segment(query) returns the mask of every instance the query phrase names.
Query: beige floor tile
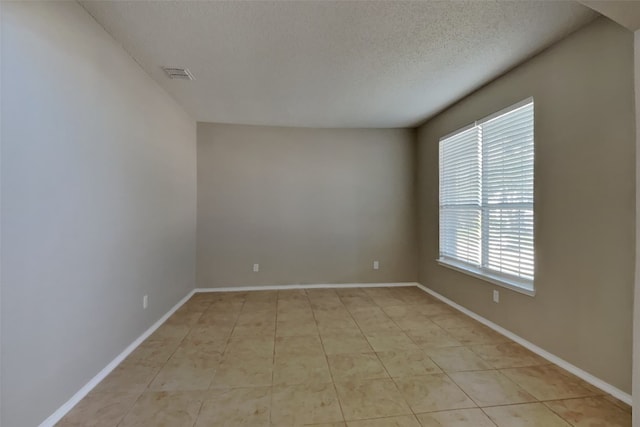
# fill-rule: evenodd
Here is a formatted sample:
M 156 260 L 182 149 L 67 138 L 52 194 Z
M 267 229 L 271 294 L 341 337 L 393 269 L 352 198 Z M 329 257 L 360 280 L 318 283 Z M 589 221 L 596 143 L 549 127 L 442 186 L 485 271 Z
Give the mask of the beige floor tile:
M 397 333 L 401 333 L 402 329 L 394 322 L 390 319 L 375 319 L 365 320 L 361 319 L 356 322 L 361 330 L 365 333 L 372 332 Z
M 375 353 L 362 353 L 358 354 L 341 354 L 331 355 L 327 357 L 334 381 L 339 381 L 355 379 L 366 379 L 389 378 L 387 372 Z
M 366 420 L 350 421 L 347 423 L 347 427 L 421 427 L 414 415 L 404 415 L 393 417 L 372 419 Z
M 450 373 L 449 375 L 455 382 L 459 386 L 481 407 L 488 406 L 503 405 L 530 402 L 535 401 L 535 398 L 498 371 L 474 371 L 472 372 L 462 372 Z
M 278 293 L 274 290 L 267 290 L 263 291 L 253 291 L 246 293 L 245 297 L 244 299 L 245 303 L 260 302 L 277 302 Z
M 270 301 L 249 301 L 247 300 L 243 306 L 241 312 L 241 316 L 246 314 L 259 312 L 263 312 L 275 315 L 277 308 L 277 304 L 276 300 Z
M 245 301 L 238 299 L 230 299 L 228 300 L 222 300 L 213 302 L 208 308 L 207 312 L 222 313 L 224 312 L 229 313 L 235 313 L 239 314 L 243 307 Z
M 386 315 L 384 311 L 379 307 L 375 305 L 372 306 L 368 305 L 359 305 L 351 307 L 347 307 L 347 309 L 358 323 L 361 319 L 364 323 L 368 320 L 377 320 L 379 321 L 390 320 L 390 317 Z
M 191 327 L 198 323 L 199 319 L 203 315 L 205 311 L 186 311 L 177 311 L 171 316 L 167 319 L 166 324 L 171 325 L 185 325 Z
M 304 424 L 305 427 L 346 427 L 346 424 L 343 422 L 338 422 L 334 423 L 330 423 L 310 424 Z M 272 424 L 272 427 L 277 427 L 276 425 Z
M 483 409 L 484 411 L 498 427 L 571 427 L 568 423 L 550 410 L 541 403 L 530 403 L 526 404 L 492 407 Z
M 505 375 L 539 400 L 554 400 L 590 396 L 595 392 L 583 386 L 583 381 L 575 377 L 566 375 L 564 371 L 554 365 L 543 365 L 531 367 L 505 369 L 500 371 Z
M 290 310 L 279 310 L 277 313 L 277 322 L 295 322 L 297 321 L 302 322 L 316 322 L 312 310 L 298 309 L 292 309 Z
M 549 362 L 516 343 L 505 342 L 507 343 L 479 345 L 470 347 L 471 350 L 497 369 L 533 366 L 548 364 Z
M 140 397 L 129 413 L 125 417 L 119 426 L 124 427 L 144 427 L 148 426 L 161 427 L 192 427 L 196 420 L 202 403 L 202 394 L 193 392 L 145 392 Z
M 134 363 L 138 361 L 147 362 L 150 364 L 156 364 L 160 366 L 168 361 L 169 359 L 179 346 L 180 341 L 144 341 L 141 345 L 134 350 L 126 359 L 127 364 Z
M 313 355 L 309 354 L 300 355 L 298 354 L 289 355 L 291 354 L 277 355 L 275 360 L 273 380 L 273 385 L 292 385 L 306 383 L 330 383 L 332 379 L 325 355 L 321 352 Z
M 431 349 L 425 351 L 430 358 L 441 368 L 446 372 L 472 371 L 479 370 L 486 370 L 494 368 L 478 356 L 472 351 L 465 347 L 445 347 L 443 348 Z
M 282 321 L 278 321 L 276 325 L 276 336 L 280 337 L 283 336 L 295 336 L 318 335 L 319 333 L 315 321 L 312 317 L 310 320 L 300 320 Z
M 353 320 L 349 320 L 348 322 L 334 322 L 318 321 L 317 324 L 318 330 L 321 336 L 332 335 L 345 335 L 356 334 L 361 333 L 361 330 Z
M 275 340 L 275 336 L 253 336 L 251 337 L 241 336 L 231 337 L 229 340 L 225 349 L 225 355 L 233 355 L 236 357 L 272 357 L 274 350 Z
M 184 340 L 182 345 L 178 347 L 167 363 L 169 363 L 184 361 L 192 361 L 196 366 L 206 368 L 213 368 L 217 367 L 222 357 L 224 347 L 216 343 L 197 343 Z
M 342 298 L 343 297 L 357 297 L 359 296 L 368 298 L 368 294 L 365 289 L 366 288 L 338 288 L 336 289 L 335 290 L 335 294 Z
M 212 390 L 206 394 L 195 427 L 232 426 L 249 426 L 253 427 L 264 426 L 269 426 L 269 422 L 271 401 L 271 388 L 267 387 L 260 388 L 240 388 L 232 389 Z
M 328 355 L 337 354 L 362 353 L 372 352 L 373 350 L 362 333 L 357 332 L 357 333 L 338 335 L 321 335 L 321 338 L 325 353 Z
M 505 342 L 510 342 L 507 338 L 485 326 L 478 324 L 478 326 L 448 329 L 447 332 L 450 334 L 462 344 L 466 345 L 491 344 Z
M 422 314 L 416 309 L 417 305 L 411 305 L 401 304 L 403 305 L 388 306 L 382 307 L 382 309 L 386 315 L 393 319 L 401 319 L 413 315 L 418 316 Z
M 234 388 L 247 387 L 270 386 L 272 383 L 273 367 L 273 361 L 272 357 L 253 358 L 249 357 L 240 358 L 232 355 L 227 357 L 226 354 L 220 363 L 211 383 L 211 388 Z
M 178 340 L 182 340 L 187 335 L 191 328 L 190 326 L 186 325 L 170 325 L 165 323 L 161 326 L 149 336 L 148 340 L 151 341 Z
M 434 324 L 434 326 L 419 330 L 406 331 L 407 334 L 421 349 L 426 350 L 445 347 L 459 346 L 463 345 L 459 341 L 443 329 Z
M 435 325 L 428 316 L 421 314 L 412 314 L 399 318 L 393 318 L 394 322 L 398 325 L 399 328 L 405 331 L 418 330 L 433 328 Z
M 221 355 L 216 348 L 209 345 L 188 345 L 179 347 L 171 358 L 162 368 L 149 386 L 149 389 L 157 391 L 202 390 L 206 390 L 209 386 L 219 364 L 221 359 Z
M 341 301 L 337 296 L 333 297 L 315 298 L 310 298 L 310 304 L 313 310 L 326 310 L 330 309 L 345 308 Z
M 584 398 L 545 402 L 549 408 L 576 427 L 590 427 L 594 426 L 611 427 L 630 427 L 632 423 L 631 413 L 625 411 L 603 397 L 593 397 L 589 398 Z
M 432 375 L 418 376 L 394 379 L 402 394 L 415 413 L 437 411 L 453 409 L 472 408 L 477 406 L 446 374 L 433 374 Z
M 255 322 L 261 322 L 266 321 L 275 320 L 276 314 L 276 306 L 267 306 L 257 305 L 263 303 L 257 303 L 253 304 L 253 310 L 246 302 L 237 320 L 237 324 L 242 325 L 246 325 L 251 324 Z
M 274 386 L 272 391 L 271 422 L 273 426 L 298 426 L 302 425 L 339 422 L 343 421 L 339 403 L 332 383 L 325 384 L 306 384 L 290 386 Z
M 186 362 L 179 364 L 168 364 L 162 368 L 158 374 L 150 384 L 149 389 L 155 391 L 176 391 L 199 390 L 205 390 L 209 388 L 213 377 L 216 371 L 215 368 L 211 369 L 199 368 Z
M 308 300 L 296 299 L 286 300 L 278 301 L 278 310 L 288 310 L 299 309 L 310 310 L 312 306 Z
M 630 414 L 632 413 L 632 407 L 628 404 L 610 395 L 606 395 L 605 394 L 604 399 L 611 403 L 615 405 L 624 411 Z
M 238 317 L 238 313 L 218 312 L 206 312 L 199 318 L 195 326 L 212 327 L 219 328 L 230 334 L 235 324 Z
M 286 289 L 282 290 L 277 290 L 277 296 L 278 302 L 290 300 L 308 300 L 307 294 L 305 289 Z
M 393 377 L 407 377 L 437 373 L 443 372 L 422 350 L 409 350 L 407 351 L 389 351 L 377 353 L 379 358 L 382 362 L 389 374 Z
M 268 319 L 262 320 L 256 320 L 251 322 L 247 321 L 247 322 L 241 324 L 237 322 L 232 332 L 232 337 L 247 336 L 274 336 L 276 323 L 274 315 L 273 317 Z
M 132 364 L 122 364 L 115 368 L 103 381 L 98 384 L 94 390 L 96 392 L 143 392 L 154 378 L 160 369 L 160 365 L 153 363 L 150 364 L 146 361 L 139 361 Z
M 480 324 L 475 320 L 462 314 L 444 314 L 432 316 L 430 318 L 434 323 L 446 330 L 450 329 L 454 329 L 474 327 L 478 326 Z
M 356 295 L 352 296 L 339 297 L 346 308 L 354 307 L 355 308 L 370 307 L 372 308 L 377 307 L 373 301 L 369 297 L 365 295 Z
M 474 408 L 472 409 L 464 409 L 447 411 L 435 412 L 424 414 L 417 414 L 417 417 L 423 427 L 495 427 L 495 425 L 481 409 Z
M 195 311 L 199 311 L 206 310 L 215 300 L 215 298 L 211 298 L 210 294 L 200 293 L 195 294 L 176 311 L 176 312 L 184 310 Z
M 458 311 L 441 302 L 430 302 L 432 303 L 424 304 L 420 305 L 419 311 L 424 314 L 428 316 L 434 316 L 438 315 L 447 314 L 458 313 Z
M 350 311 L 348 310 L 341 304 L 340 306 L 318 309 L 313 309 L 314 318 L 320 323 L 329 323 L 333 322 L 338 323 L 349 322 L 353 322 L 353 318 Z
M 377 379 L 373 380 L 356 380 L 344 382 L 336 382 L 336 386 L 344 415 L 346 421 L 362 419 L 386 417 L 411 414 L 411 410 L 394 383 L 391 379 Z
M 184 341 L 190 342 L 196 344 L 214 344 L 224 349 L 232 331 L 232 327 L 200 326 L 196 326 L 191 329 L 184 339 Z
M 368 296 L 373 300 L 375 304 L 381 307 L 399 305 L 405 304 L 405 301 L 397 296 L 393 291 L 388 289 L 380 288 L 379 292 L 372 289 L 366 289 Z
M 314 298 L 337 297 L 337 292 L 336 294 L 337 289 L 329 288 L 309 288 L 311 289 L 306 289 L 307 297 L 310 299 Z
M 276 338 L 275 355 L 316 355 L 323 354 L 323 348 L 319 336 L 294 336 L 292 337 L 280 337 Z
M 418 350 L 419 348 L 405 333 L 401 332 L 396 333 L 376 332 L 365 333 L 365 336 L 371 346 L 376 352 L 397 351 Z
M 135 403 L 140 393 L 115 392 L 109 393 L 94 393 L 92 392 L 79 402 L 56 426 L 61 427 L 109 427 L 116 426 L 128 412 Z

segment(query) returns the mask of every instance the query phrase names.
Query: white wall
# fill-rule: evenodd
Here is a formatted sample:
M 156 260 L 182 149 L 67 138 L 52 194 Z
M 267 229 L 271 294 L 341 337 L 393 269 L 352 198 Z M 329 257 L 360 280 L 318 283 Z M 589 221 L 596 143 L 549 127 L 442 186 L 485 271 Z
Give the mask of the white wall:
M 196 123 L 164 93 L 76 2 L 18 2 L 2 4 L 2 102 L 1 193 L 2 367 L 2 426 L 37 426 L 194 287 L 196 204 Z M 149 309 L 142 311 L 142 295 L 149 294 Z

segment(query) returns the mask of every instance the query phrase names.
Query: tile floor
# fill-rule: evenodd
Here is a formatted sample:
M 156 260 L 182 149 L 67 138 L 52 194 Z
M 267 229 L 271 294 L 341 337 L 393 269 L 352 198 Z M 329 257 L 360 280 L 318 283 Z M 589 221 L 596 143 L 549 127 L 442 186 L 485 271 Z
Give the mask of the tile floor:
M 581 426 L 631 426 L 631 408 L 433 298 L 415 287 L 395 288 L 326 289 L 196 294 L 85 398 L 57 425 L 62 426 L 197 426 L 234 426 L 415 427 L 449 426 L 456 427 Z

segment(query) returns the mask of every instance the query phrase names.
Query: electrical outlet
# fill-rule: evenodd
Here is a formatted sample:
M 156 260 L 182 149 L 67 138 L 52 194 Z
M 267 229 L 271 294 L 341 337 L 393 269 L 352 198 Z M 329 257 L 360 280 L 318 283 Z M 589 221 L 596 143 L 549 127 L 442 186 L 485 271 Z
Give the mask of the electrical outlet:
M 255 263 L 257 264 L 253 264 L 253 272 L 259 272 L 259 264 Z
M 375 260 L 377 261 L 373 261 L 373 268 L 374 270 L 378 270 L 379 268 L 379 261 Z
M 143 309 L 146 309 L 148 306 L 148 295 L 144 295 L 143 298 Z
M 499 303 L 500 299 L 499 291 L 497 290 L 493 290 L 493 302 L 495 303 Z

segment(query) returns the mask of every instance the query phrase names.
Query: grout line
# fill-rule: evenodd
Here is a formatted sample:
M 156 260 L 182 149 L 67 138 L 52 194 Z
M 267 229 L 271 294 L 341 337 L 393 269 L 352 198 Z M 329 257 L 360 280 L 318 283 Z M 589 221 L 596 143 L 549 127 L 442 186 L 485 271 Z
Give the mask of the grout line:
M 314 321 L 316 325 L 316 329 L 318 330 L 318 337 L 319 337 L 327 365 L 327 368 L 331 377 L 332 383 L 338 404 L 341 412 L 342 420 L 346 426 L 346 420 L 344 412 L 336 384 L 331 367 L 329 363 L 328 357 L 320 331 L 317 319 L 307 292 L 305 290 L 305 294 L 310 303 L 310 307 Z
M 491 423 L 497 427 L 498 427 L 496 423 L 494 421 L 489 415 L 489 414 L 484 411 L 484 408 L 480 407 L 479 408 L 480 410 Z
M 269 411 L 269 424 L 272 425 L 272 415 L 273 403 L 274 387 L 274 383 L 276 360 L 276 354 L 278 319 L 278 314 L 280 303 L 280 291 L 276 291 L 275 317 L 274 338 L 274 342 L 272 354 L 272 361 L 271 384 L 270 404 Z

